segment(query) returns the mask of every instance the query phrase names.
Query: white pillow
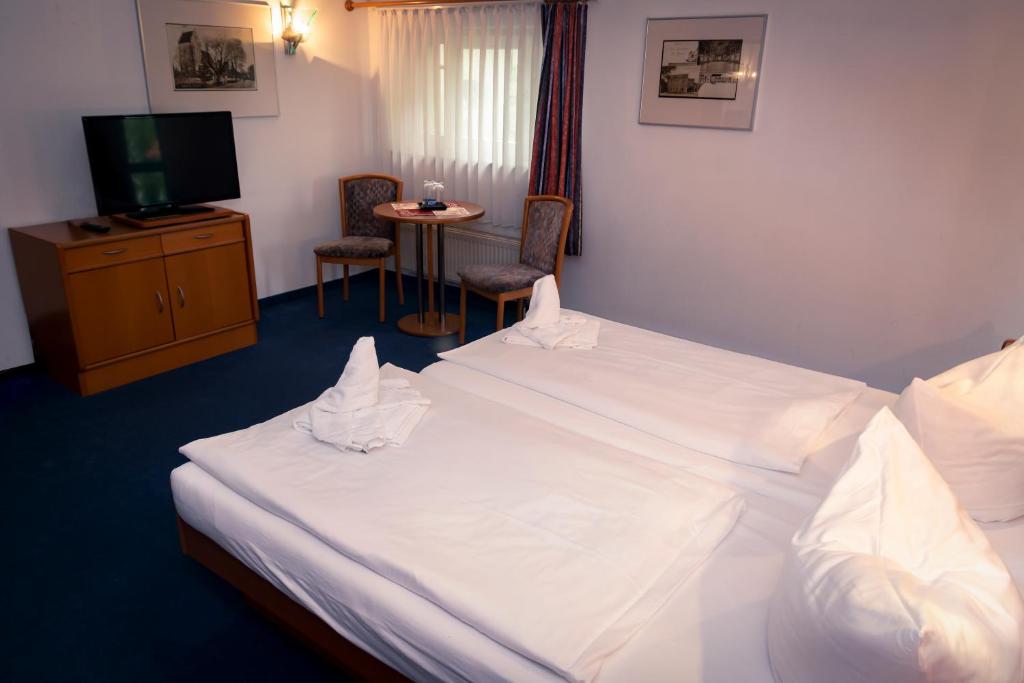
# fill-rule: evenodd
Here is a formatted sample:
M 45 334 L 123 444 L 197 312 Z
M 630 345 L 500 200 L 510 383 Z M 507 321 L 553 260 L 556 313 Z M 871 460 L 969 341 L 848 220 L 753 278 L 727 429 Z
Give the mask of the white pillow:
M 979 521 L 1006 521 L 1024 515 L 1024 337 L 1007 349 L 963 364 L 927 381 L 915 379 L 895 404 L 894 411 L 972 516 Z
M 882 408 L 859 437 L 853 458 L 817 511 L 796 534 L 769 612 L 768 647 L 775 680 L 791 683 L 962 681 L 1018 683 L 1024 674 L 1024 604 L 1008 570 L 924 454 L 888 408 Z

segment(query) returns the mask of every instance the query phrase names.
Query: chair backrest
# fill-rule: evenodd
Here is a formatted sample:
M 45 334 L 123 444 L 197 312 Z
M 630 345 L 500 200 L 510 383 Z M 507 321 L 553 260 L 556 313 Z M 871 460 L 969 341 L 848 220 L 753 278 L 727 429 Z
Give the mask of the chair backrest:
M 539 195 L 525 197 L 520 256 L 520 262 L 538 269 L 548 274 L 554 274 L 556 281 L 560 285 L 560 277 L 568 231 L 574 207 L 572 201 L 564 197 L 552 195 Z
M 339 187 L 341 224 L 342 236 L 360 236 L 381 237 L 394 240 L 395 223 L 376 218 L 373 213 L 373 208 L 380 203 L 401 201 L 402 197 L 403 182 L 396 177 L 380 174 L 361 174 L 339 178 Z

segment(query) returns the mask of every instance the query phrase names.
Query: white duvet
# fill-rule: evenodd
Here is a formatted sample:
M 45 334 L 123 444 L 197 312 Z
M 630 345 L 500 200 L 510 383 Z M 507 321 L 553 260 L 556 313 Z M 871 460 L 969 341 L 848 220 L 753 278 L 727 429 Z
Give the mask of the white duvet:
M 439 356 L 446 360 L 540 392 L 680 445 L 739 463 L 797 473 L 820 433 L 866 388 L 863 383 L 691 342 L 602 319 L 600 345 L 585 351 L 567 349 L 554 352 L 502 343 L 500 332 Z
M 570 680 L 592 680 L 605 658 L 624 644 L 708 556 L 734 525 L 744 505 L 734 490 L 574 433 L 425 378 L 385 365 L 381 377 L 405 377 L 432 402 L 430 410 L 402 448 L 386 447 L 369 454 L 341 452 L 290 428 L 298 410 L 242 431 L 193 442 L 181 452 L 237 493 L 274 514 L 307 530 L 341 553 L 432 602 L 490 638 Z

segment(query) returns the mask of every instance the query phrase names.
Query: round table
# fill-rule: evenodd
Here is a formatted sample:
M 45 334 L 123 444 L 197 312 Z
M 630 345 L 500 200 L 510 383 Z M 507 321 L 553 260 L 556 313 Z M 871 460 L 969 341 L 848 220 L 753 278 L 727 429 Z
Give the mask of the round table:
M 468 215 L 454 216 L 438 216 L 431 212 L 396 210 L 390 202 L 376 205 L 372 211 L 376 217 L 397 223 L 411 223 L 416 229 L 417 313 L 402 317 L 398 322 L 399 330 L 414 336 L 437 337 L 455 334 L 459 331 L 460 319 L 457 314 L 446 314 L 445 289 L 445 255 L 444 248 L 445 226 L 478 220 L 486 213 L 482 206 L 463 201 L 446 202 L 449 207 L 462 207 L 468 211 Z M 434 312 L 433 280 L 429 283 L 428 306 L 424 307 L 423 242 L 424 227 L 428 230 L 428 241 L 434 225 L 437 229 L 438 270 L 437 275 L 440 300 L 438 310 Z

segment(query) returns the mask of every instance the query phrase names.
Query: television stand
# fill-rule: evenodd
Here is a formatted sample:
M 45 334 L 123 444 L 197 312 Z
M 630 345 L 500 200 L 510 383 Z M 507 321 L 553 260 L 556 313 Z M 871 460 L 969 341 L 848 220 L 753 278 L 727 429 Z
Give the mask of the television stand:
M 53 377 L 86 396 L 256 343 L 258 312 L 251 244 L 251 227 L 248 215 L 230 211 L 224 218 L 188 222 L 152 230 L 141 230 L 100 217 L 85 218 L 89 222 L 109 224 L 110 232 L 96 233 L 79 228 L 82 219 L 8 230 L 35 355 Z
M 191 205 L 185 206 L 161 207 L 153 209 L 146 209 L 136 212 L 117 214 L 111 216 L 112 220 L 137 228 L 146 229 L 171 226 L 191 222 L 211 220 L 232 215 L 232 210 L 211 205 Z

